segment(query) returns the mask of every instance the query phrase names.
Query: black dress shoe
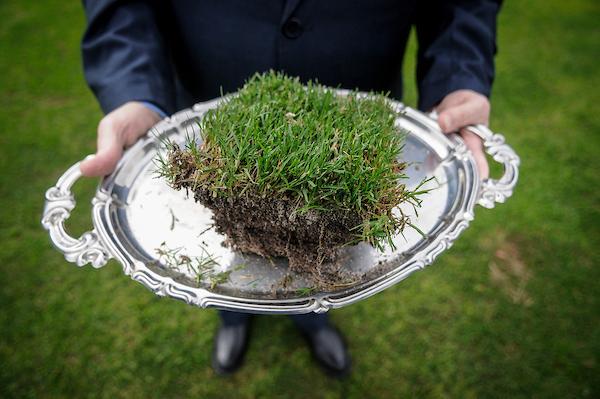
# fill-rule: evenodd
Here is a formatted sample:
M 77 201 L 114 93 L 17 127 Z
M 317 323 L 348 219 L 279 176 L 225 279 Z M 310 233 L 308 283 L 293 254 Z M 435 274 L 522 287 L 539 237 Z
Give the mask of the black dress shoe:
M 342 378 L 349 375 L 351 368 L 351 361 L 346 344 L 342 335 L 333 325 L 328 325 L 313 330 L 303 331 L 303 335 L 309 344 L 313 355 L 328 375 L 338 378 Z
M 250 325 L 249 319 L 235 324 L 221 324 L 215 336 L 213 345 L 212 360 L 212 366 L 216 373 L 220 375 L 227 375 L 232 373 L 238 369 L 241 365 L 247 348 Z

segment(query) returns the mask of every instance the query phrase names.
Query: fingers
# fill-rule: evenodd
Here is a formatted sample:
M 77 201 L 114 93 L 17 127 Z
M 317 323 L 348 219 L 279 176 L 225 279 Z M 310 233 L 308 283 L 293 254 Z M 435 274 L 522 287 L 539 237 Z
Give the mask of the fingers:
M 439 115 L 438 120 L 440 127 L 444 133 L 456 132 L 463 127 L 472 124 L 487 124 L 489 119 L 490 107 L 488 99 L 484 96 L 478 93 L 464 90 L 451 93 L 444 99 L 436 109 Z
M 473 155 L 481 179 L 485 179 L 489 177 L 489 168 L 485 154 L 483 150 L 483 144 L 481 138 L 463 127 L 474 124 L 482 124 L 487 125 L 489 120 L 490 108 L 489 100 L 484 96 L 476 92 L 469 90 L 458 90 L 447 95 L 436 108 L 438 115 L 438 122 L 443 133 L 450 133 L 459 131 L 467 146 Z
M 88 176 L 102 176 L 112 173 L 123 153 L 124 148 L 132 145 L 152 127 L 156 123 L 160 120 L 159 115 L 138 102 L 128 102 L 105 116 L 100 122 L 98 127 L 97 150 L 96 154 L 84 160 L 80 165 L 80 169 L 83 175 Z
M 112 172 L 122 155 L 124 146 L 123 137 L 111 124 L 101 122 L 98 129 L 97 153 L 91 157 L 86 159 L 80 164 L 80 168 L 83 175 L 88 176 L 103 176 Z
M 472 154 L 477 166 L 480 178 L 483 180 L 489 178 L 489 166 L 485 154 L 482 141 L 480 137 L 466 129 L 462 129 L 460 133 L 467 147 L 468 147 Z
M 469 124 L 468 120 L 469 120 L 471 115 L 476 111 L 475 104 L 468 102 L 448 109 L 439 114 L 438 121 L 440 127 L 444 133 L 457 132 L 460 128 Z

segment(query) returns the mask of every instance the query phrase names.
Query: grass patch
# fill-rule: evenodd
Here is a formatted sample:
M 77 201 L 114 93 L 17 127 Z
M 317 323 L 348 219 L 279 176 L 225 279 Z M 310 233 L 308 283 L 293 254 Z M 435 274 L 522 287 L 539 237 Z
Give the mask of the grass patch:
M 394 125 L 397 114 L 391 107 L 386 97 L 371 93 L 367 98 L 354 91 L 346 96 L 340 96 L 334 91 L 311 81 L 305 87 L 299 80 L 272 71 L 267 73 L 254 75 L 239 92 L 217 108 L 208 112 L 201 122 L 202 142 L 200 146 L 190 137 L 182 154 L 172 143 L 169 158 L 160 160 L 159 172 L 176 188 L 184 186 L 195 190 L 204 190 L 214 197 L 254 196 L 283 198 L 295 204 L 295 211 L 302 213 L 312 210 L 325 212 L 352 211 L 357 213 L 362 223 L 352 228 L 356 231 L 356 241 L 364 240 L 380 248 L 385 241 L 392 245 L 391 237 L 401 231 L 410 222 L 406 216 L 392 213 L 392 209 L 401 203 L 408 201 L 414 206 L 419 206 L 418 191 L 409 191 L 401 181 L 405 164 L 398 161 L 404 137 Z

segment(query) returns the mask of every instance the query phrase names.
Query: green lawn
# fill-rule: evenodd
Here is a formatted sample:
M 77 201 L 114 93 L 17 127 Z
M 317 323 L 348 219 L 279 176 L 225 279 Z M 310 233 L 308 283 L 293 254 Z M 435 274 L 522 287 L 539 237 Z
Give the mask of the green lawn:
M 215 311 L 196 309 L 174 300 L 160 299 L 124 276 L 116 261 L 100 270 L 68 264 L 52 247 L 40 223 L 44 192 L 68 166 L 95 149 L 95 128 L 101 114 L 83 79 L 78 46 L 85 22 L 79 1 L 0 1 L 0 272 L 0 397 L 247 398 L 403 398 L 407 397 L 500 398 L 514 397 L 565 398 L 600 397 L 599 363 L 600 341 L 600 236 L 598 227 L 600 206 L 600 120 L 599 115 L 600 5 L 594 1 L 506 1 L 499 23 L 499 49 L 492 121 L 493 130 L 503 132 L 522 158 L 521 178 L 513 199 L 493 210 L 477 209 L 476 220 L 452 248 L 431 267 L 371 299 L 332 313 L 333 319 L 347 334 L 354 361 L 354 375 L 344 382 L 330 380 L 315 366 L 304 343 L 287 318 L 258 317 L 245 367 L 229 380 L 215 376 L 209 366 L 211 339 L 218 321 Z M 89 228 L 89 199 L 97 182 L 89 178 L 77 184 L 76 194 L 81 200 L 69 226 L 75 235 Z M 412 82 L 415 46 L 412 42 L 406 65 L 407 80 Z M 406 103 L 416 103 L 413 84 L 408 87 Z

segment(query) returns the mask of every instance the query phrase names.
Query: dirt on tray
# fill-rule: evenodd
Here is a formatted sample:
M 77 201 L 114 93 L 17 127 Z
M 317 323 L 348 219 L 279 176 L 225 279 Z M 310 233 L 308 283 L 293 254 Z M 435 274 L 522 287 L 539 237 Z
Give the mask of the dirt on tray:
M 251 253 L 267 257 L 288 257 L 290 270 L 310 275 L 319 288 L 333 288 L 345 285 L 355 277 L 340 271 L 340 266 L 336 260 L 340 247 L 356 238 L 350 230 L 362 223 L 359 213 L 350 211 L 325 211 L 311 210 L 299 213 L 296 201 L 283 196 L 262 196 L 255 193 L 234 193 L 228 196 L 213 196 L 211 192 L 199 187 L 193 187 L 194 166 L 187 153 L 176 150 L 170 156 L 170 162 L 177 164 L 180 172 L 174 180 L 173 188 L 192 191 L 196 200 L 213 211 L 215 228 L 218 232 L 227 236 L 226 244 L 244 253 Z

